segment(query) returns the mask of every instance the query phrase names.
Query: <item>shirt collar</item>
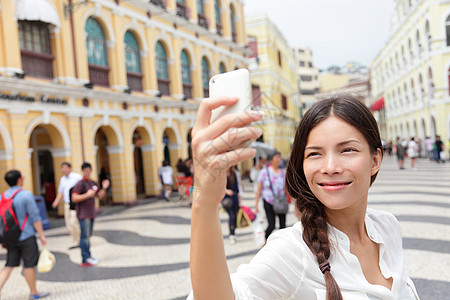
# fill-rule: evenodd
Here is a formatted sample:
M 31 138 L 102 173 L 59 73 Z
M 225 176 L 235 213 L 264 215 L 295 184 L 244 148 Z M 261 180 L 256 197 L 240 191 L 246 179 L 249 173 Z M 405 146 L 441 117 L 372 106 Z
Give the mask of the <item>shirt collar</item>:
M 330 241 L 338 244 L 346 250 L 350 251 L 350 241 L 347 235 L 343 232 L 329 224 L 328 225 L 328 234 Z M 383 240 L 380 234 L 375 227 L 371 218 L 366 213 L 365 218 L 365 225 L 367 233 L 370 239 L 376 243 L 380 244 L 384 244 Z

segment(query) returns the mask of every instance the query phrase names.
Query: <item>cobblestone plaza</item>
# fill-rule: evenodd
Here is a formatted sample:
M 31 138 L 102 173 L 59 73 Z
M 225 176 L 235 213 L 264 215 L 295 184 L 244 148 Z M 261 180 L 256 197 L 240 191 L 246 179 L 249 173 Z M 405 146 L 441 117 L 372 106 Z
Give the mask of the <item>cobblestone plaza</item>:
M 177 205 L 173 203 L 155 199 L 145 199 L 135 206 L 119 206 L 105 207 L 96 220 L 91 249 L 93 255 L 101 260 L 98 267 L 88 268 L 80 267 L 81 257 L 79 249 L 68 250 L 70 239 L 61 219 L 51 220 L 52 228 L 46 231 L 49 250 L 56 255 L 57 263 L 51 272 L 44 274 L 38 274 L 38 290 L 51 292 L 49 299 L 185 299 L 190 290 L 189 257 L 190 209 L 187 205 Z M 436 164 L 424 159 L 418 161 L 418 171 L 397 169 L 394 158 L 386 157 L 380 173 L 369 194 L 369 207 L 390 211 L 399 219 L 402 229 L 406 271 L 413 280 L 422 300 L 450 299 L 450 164 Z M 253 239 L 252 228 L 237 229 L 237 244 L 231 245 L 226 238 L 225 243 L 230 271 L 234 272 L 239 264 L 248 262 L 257 251 Z M 3 290 L 2 299 L 26 299 L 28 295 L 28 288 L 19 268 L 15 268 Z M 254 202 L 250 184 L 245 182 L 244 204 L 252 207 Z M 228 234 L 226 214 L 220 214 L 224 234 Z M 286 222 L 291 225 L 296 221 L 292 206 Z M 0 264 L 4 264 L 6 251 L 0 249 Z

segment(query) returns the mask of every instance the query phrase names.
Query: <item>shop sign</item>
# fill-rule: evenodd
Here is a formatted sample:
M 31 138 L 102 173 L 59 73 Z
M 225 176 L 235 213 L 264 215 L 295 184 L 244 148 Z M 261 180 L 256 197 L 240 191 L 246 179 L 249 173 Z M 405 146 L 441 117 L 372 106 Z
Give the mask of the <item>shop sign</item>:
M 0 91 L 0 99 L 10 100 L 14 101 L 35 102 L 63 105 L 67 105 L 67 101 L 68 100 L 57 97 L 49 97 L 42 95 L 38 97 L 22 96 L 24 95 L 18 94 L 6 94 L 2 91 Z

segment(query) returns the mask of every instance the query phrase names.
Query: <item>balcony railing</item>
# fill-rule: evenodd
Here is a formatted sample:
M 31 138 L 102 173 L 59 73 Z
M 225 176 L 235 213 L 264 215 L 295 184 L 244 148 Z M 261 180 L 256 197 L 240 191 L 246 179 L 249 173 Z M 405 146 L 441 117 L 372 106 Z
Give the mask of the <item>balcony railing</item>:
M 217 34 L 222 35 L 223 26 L 220 24 L 216 23 L 216 30 Z
M 150 4 L 151 3 L 155 5 L 165 9 L 167 5 L 167 0 L 150 0 Z
M 191 19 L 190 18 L 190 8 L 185 5 L 177 2 L 177 8 L 176 15 L 180 17 L 185 18 L 187 20 Z
M 206 29 L 210 28 L 209 27 L 209 20 L 204 16 L 200 14 L 198 14 L 198 24 Z
M 22 66 L 23 70 L 25 74 L 30 76 L 44 78 L 49 78 L 49 79 L 53 78 L 53 71 L 52 62 L 54 58 L 51 54 L 38 53 L 26 50 L 21 50 Z
M 131 72 L 127 72 L 127 79 L 128 87 L 132 90 L 137 91 L 141 91 L 143 90 L 142 85 L 142 79 L 143 75 L 140 73 Z
M 90 82 L 94 84 L 94 85 L 105 86 L 109 87 L 109 80 L 108 76 L 110 68 L 108 67 L 97 65 L 89 64 L 89 76 Z
M 185 95 L 186 99 L 192 99 L 192 85 L 190 84 L 183 84 L 183 94 Z
M 170 87 L 169 89 L 170 80 L 164 79 L 162 79 L 158 78 L 158 89 L 161 93 L 161 95 L 170 95 Z

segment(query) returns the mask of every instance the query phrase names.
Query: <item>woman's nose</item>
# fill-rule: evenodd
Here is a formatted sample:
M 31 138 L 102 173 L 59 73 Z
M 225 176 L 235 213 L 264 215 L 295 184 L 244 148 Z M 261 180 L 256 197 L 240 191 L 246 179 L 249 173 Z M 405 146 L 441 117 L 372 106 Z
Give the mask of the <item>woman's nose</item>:
M 330 175 L 337 174 L 339 174 L 342 170 L 341 163 L 337 157 L 333 155 L 326 155 L 323 160 L 322 169 L 322 173 Z

